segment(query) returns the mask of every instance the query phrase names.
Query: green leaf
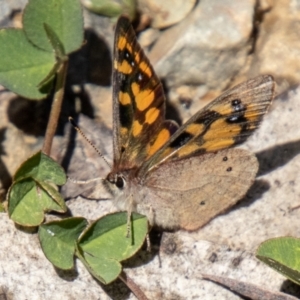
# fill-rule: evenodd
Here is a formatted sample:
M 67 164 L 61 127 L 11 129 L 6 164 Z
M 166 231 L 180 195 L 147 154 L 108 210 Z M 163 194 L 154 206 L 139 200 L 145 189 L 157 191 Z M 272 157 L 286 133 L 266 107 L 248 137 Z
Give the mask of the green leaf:
M 62 167 L 56 162 L 51 158 L 46 155 L 40 151 L 35 154 L 22 164 L 17 171 L 14 177 L 14 181 L 29 177 L 33 178 L 37 181 L 49 181 L 54 183 L 58 185 L 63 185 L 66 181 L 66 176 L 64 171 Z
M 27 178 L 16 182 L 12 185 L 9 191 L 8 198 L 9 199 L 8 212 L 12 220 L 17 223 L 26 226 L 37 226 L 43 222 L 44 218 L 44 212 L 49 210 L 60 212 L 66 212 L 57 203 L 53 201 L 45 191 L 31 178 Z
M 53 66 L 52 68 L 46 77 L 39 83 L 38 87 L 39 87 L 41 91 L 47 91 L 49 86 L 52 86 L 52 83 L 57 74 L 58 71 L 61 66 L 61 62 L 59 62 L 57 61 Z
M 74 267 L 74 261 L 75 243 L 79 236 L 88 224 L 87 220 L 83 218 L 77 217 L 65 219 L 63 220 L 50 222 L 45 224 L 41 225 L 39 229 L 39 239 L 44 253 L 47 258 L 51 263 L 57 267 L 65 270 L 70 269 Z
M 12 91 L 24 97 L 32 99 L 40 99 L 45 97 L 49 91 L 50 85 L 48 90 L 41 91 L 38 87 L 39 83 L 49 74 L 55 62 L 55 59 L 53 53 L 48 53 L 37 48 L 29 42 L 23 30 L 19 29 L 4 29 L 0 31 L 0 84 Z
M 38 152 L 22 164 L 15 174 L 13 183 L 8 194 L 8 211 L 11 218 L 14 221 L 25 226 L 37 226 L 44 220 L 44 212 L 49 211 L 65 212 L 67 208 L 63 199 L 57 190 L 56 184 L 60 185 L 64 184 L 66 180 L 66 176 L 62 167 L 52 159 L 41 152 Z
M 65 202 L 61 195 L 57 190 L 57 189 L 50 184 L 46 182 L 40 181 L 39 180 L 38 184 L 52 199 L 53 200 L 60 206 L 63 211 L 66 211 L 67 209 Z
M 29 39 L 40 48 L 50 52 L 52 52 L 53 48 L 45 32 L 44 25 L 45 24 L 49 25 L 55 33 L 60 42 L 62 43 L 65 53 L 68 54 L 78 49 L 81 45 L 83 41 L 83 19 L 81 7 L 79 0 L 49 0 L 45 1 L 37 0 L 30 0 L 24 11 L 23 18 L 24 29 Z
M 125 14 L 132 20 L 134 19 L 136 12 L 136 0 L 83 0 L 83 4 L 85 7 L 93 12 L 109 17 L 114 18 L 116 18 L 123 14 Z
M 300 239 L 295 238 L 291 237 L 281 237 L 268 240 L 262 243 L 259 247 L 256 253 L 257 258 L 259 259 L 269 266 L 289 279 L 295 283 L 300 284 Z
M 122 270 L 122 266 L 121 263 L 116 260 L 107 258 L 102 256 L 100 260 L 99 257 L 94 257 L 91 255 L 87 254 L 83 255 L 81 250 L 77 250 L 77 254 L 78 258 L 82 261 L 85 266 L 90 273 L 101 282 L 105 284 L 109 284 L 117 279 Z M 79 254 L 80 251 L 80 256 Z
M 78 250 L 76 254 L 82 261 L 93 275 L 99 280 L 105 284 L 108 284 L 115 280 L 119 275 L 122 269 L 120 262 L 127 259 L 135 254 L 141 247 L 148 231 L 148 223 L 146 217 L 135 213 L 132 214 L 132 233 L 130 238 L 126 238 L 127 230 L 127 212 L 118 212 L 120 213 L 109 214 L 94 222 L 82 235 L 78 243 Z
M 65 51 L 63 46 L 61 42 L 56 34 L 52 28 L 48 24 L 44 23 L 44 25 L 45 31 L 52 46 L 56 55 L 56 57 L 60 59 L 60 60 L 65 59 Z

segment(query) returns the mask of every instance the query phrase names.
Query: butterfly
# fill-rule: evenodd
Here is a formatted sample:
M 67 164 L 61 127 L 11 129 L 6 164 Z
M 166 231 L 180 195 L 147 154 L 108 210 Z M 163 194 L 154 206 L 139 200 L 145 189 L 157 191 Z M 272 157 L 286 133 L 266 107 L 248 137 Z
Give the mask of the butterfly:
M 115 34 L 113 68 L 113 167 L 104 180 L 104 186 L 114 199 L 116 206 L 121 210 L 127 210 L 129 215 L 133 211 L 146 215 L 150 224 L 166 229 L 175 229 L 196 230 L 227 209 L 243 197 L 254 181 L 258 168 L 258 162 L 254 154 L 246 150 L 232 147 L 245 141 L 259 125 L 270 105 L 274 96 L 274 81 L 271 75 L 262 75 L 231 88 L 195 114 L 184 124 L 180 127 L 173 121 L 164 119 L 166 102 L 162 86 L 149 61 L 138 43 L 133 29 L 128 19 L 122 16 L 117 22 Z

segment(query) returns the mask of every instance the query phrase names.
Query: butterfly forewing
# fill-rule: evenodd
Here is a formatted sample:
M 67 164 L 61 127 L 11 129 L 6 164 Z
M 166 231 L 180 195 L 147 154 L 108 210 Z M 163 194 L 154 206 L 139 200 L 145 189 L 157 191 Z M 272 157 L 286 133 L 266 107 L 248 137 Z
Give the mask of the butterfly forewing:
M 162 86 L 146 56 L 137 41 L 133 30 L 127 18 L 121 17 L 117 23 L 114 49 L 113 84 L 114 150 L 114 165 L 120 168 L 129 168 L 139 166 L 146 158 L 151 156 L 164 144 L 169 140 L 171 133 L 175 131 L 170 122 L 164 120 L 165 114 L 165 99 Z
M 274 95 L 274 79 L 269 75 L 257 77 L 239 85 L 227 91 L 197 113 L 186 122 L 155 155 L 146 162 L 142 168 L 143 172 L 150 169 L 155 166 L 166 161 L 181 159 L 192 156 L 217 151 L 231 147 L 244 142 L 258 126 L 271 103 Z

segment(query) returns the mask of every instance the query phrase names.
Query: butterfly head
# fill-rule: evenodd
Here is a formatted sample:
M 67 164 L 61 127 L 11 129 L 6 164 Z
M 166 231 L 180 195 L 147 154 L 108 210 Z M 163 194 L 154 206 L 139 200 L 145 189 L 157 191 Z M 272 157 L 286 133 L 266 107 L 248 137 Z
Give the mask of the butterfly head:
M 104 184 L 107 189 L 112 196 L 113 197 L 115 206 L 119 208 L 120 210 L 124 210 L 131 211 L 132 209 L 132 204 L 130 196 L 132 192 L 131 189 L 132 185 L 129 178 L 128 179 L 129 174 L 130 173 L 125 170 L 119 171 L 114 171 L 114 170 L 109 173 L 104 181 Z
M 111 185 L 120 190 L 123 190 L 125 188 L 126 184 L 126 180 L 124 175 L 120 173 L 110 172 L 112 173 L 109 173 L 106 179 L 107 182 Z

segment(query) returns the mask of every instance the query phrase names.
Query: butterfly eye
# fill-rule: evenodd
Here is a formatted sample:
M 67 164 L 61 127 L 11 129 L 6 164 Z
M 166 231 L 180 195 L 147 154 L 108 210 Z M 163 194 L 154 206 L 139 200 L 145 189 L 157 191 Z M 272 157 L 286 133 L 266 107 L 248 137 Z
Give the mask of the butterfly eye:
M 122 177 L 118 176 L 116 181 L 115 184 L 119 189 L 120 187 L 120 189 L 124 187 L 124 179 Z

